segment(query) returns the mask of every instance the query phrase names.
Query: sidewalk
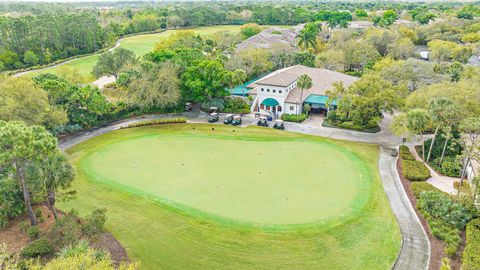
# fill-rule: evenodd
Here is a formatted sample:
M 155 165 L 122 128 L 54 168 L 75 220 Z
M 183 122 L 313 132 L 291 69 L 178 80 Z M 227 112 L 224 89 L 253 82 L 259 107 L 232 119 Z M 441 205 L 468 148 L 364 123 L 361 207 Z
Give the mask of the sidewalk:
M 454 188 L 454 182 L 461 180 L 458 178 L 450 177 L 438 174 L 435 170 L 433 170 L 426 162 L 425 164 L 430 171 L 431 177 L 425 181 L 432 185 L 441 190 L 450 194 L 457 194 L 458 191 Z M 422 161 L 422 160 L 415 149 L 413 145 L 410 145 L 409 148 L 412 153 L 415 157 L 418 160 Z

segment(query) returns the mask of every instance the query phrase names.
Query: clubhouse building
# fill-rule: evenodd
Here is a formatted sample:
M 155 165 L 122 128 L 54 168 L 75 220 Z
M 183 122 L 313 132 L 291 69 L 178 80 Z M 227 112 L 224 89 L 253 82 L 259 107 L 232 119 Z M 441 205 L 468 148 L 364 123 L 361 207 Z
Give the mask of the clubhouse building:
M 336 101 L 330 100 L 326 94 L 327 90 L 334 90 L 334 83 L 342 83 L 346 88 L 354 83 L 358 78 L 341 73 L 321 68 L 313 68 L 300 65 L 296 65 L 275 71 L 248 85 L 247 88 L 252 89 L 248 92 L 254 99 L 251 109 L 252 112 L 276 116 L 280 116 L 285 113 L 288 114 L 301 114 L 301 104 L 308 104 L 312 108 L 312 112 L 328 111 L 328 110 L 336 107 Z M 312 80 L 312 88 L 303 91 L 303 97 L 301 91 L 297 86 L 297 78 L 304 74 L 308 75 Z

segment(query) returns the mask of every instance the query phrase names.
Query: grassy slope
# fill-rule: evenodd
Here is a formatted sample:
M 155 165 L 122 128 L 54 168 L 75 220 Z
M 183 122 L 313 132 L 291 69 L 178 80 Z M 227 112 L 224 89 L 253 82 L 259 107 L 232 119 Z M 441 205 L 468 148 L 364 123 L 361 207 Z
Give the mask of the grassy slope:
M 285 132 L 281 137 L 288 137 L 332 142 L 346 149 L 354 152 L 365 161 L 374 178 L 371 193 L 371 199 L 360 215 L 353 217 L 340 223 L 333 223 L 326 226 L 314 226 L 298 227 L 293 230 L 283 231 L 247 226 L 237 226 L 231 223 L 224 223 L 202 217 L 195 217 L 161 203 L 91 181 L 80 171 L 74 187 L 80 194 L 76 200 L 61 204 L 62 209 L 67 210 L 74 207 L 84 214 L 97 206 L 109 209 L 107 227 L 123 244 L 132 258 L 140 260 L 145 269 L 280 269 L 388 269 L 393 263 L 400 249 L 400 234 L 395 220 L 392 214 L 378 174 L 378 147 L 371 145 L 332 140 Z M 77 165 L 82 152 L 102 141 L 120 139 L 116 133 L 111 133 L 77 146 L 70 150 L 73 162 Z M 271 135 L 272 129 L 248 128 L 245 133 L 260 138 Z M 210 129 L 209 125 L 195 125 L 197 130 Z M 231 133 L 230 128 L 224 130 L 219 126 L 215 126 L 218 132 Z M 175 128 L 191 130 L 192 125 L 175 126 Z M 173 128 L 170 126 L 164 126 L 160 128 Z
M 92 69 L 98 59 L 98 55 L 93 55 L 91 56 L 83 57 L 60 66 L 39 71 L 38 70 L 27 74 L 32 77 L 42 73 L 48 73 L 60 74 L 63 72 L 70 72 L 75 71 L 84 78 L 84 82 L 93 82 L 95 79 L 91 73 Z M 136 55 L 140 57 L 149 52 L 153 49 L 155 44 L 172 34 L 179 31 L 184 31 L 182 30 L 171 30 L 155 34 L 139 35 L 126 38 L 120 42 L 120 47 L 134 51 Z M 211 26 L 194 28 L 192 30 L 201 35 L 209 35 L 219 31 L 225 31 L 240 32 L 240 25 L 225 25 L 223 26 Z

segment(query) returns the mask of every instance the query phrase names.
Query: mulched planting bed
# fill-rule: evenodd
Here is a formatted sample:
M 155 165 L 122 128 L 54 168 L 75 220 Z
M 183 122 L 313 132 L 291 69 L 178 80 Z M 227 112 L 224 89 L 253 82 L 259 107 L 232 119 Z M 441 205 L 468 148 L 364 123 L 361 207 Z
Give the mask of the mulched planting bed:
M 401 159 L 399 157 L 396 163 L 397 171 L 400 177 L 402 184 L 413 207 L 418 217 L 428 236 L 430 242 L 431 250 L 429 266 L 429 270 L 436 270 L 440 269 L 442 259 L 444 255 L 445 244 L 431 233 L 430 229 L 426 221 L 420 211 L 416 208 L 416 204 L 417 200 L 413 193 L 411 188 L 412 182 L 405 178 L 403 176 Z M 451 268 L 453 270 L 460 270 L 462 265 L 461 261 L 461 257 L 465 246 L 465 232 L 461 232 L 461 243 L 459 248 L 453 258 L 450 258 Z

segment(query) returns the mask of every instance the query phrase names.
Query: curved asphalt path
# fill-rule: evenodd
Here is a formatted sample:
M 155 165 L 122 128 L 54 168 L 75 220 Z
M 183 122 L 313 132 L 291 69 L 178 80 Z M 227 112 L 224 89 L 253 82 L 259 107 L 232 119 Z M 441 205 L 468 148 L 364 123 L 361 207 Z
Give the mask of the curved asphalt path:
M 291 123 L 286 123 L 286 130 L 302 133 L 338 139 L 370 143 L 380 145 L 379 169 L 385 191 L 390 203 L 391 207 L 399 225 L 402 235 L 402 241 L 401 250 L 392 268 L 396 270 L 405 270 L 428 269 L 430 256 L 430 243 L 426 234 L 410 202 L 404 189 L 396 169 L 396 150 L 402 139 L 390 133 L 387 127 L 392 117 L 387 115 L 381 125 L 383 131 L 373 134 L 301 124 Z M 60 148 L 64 150 L 89 139 L 129 125 L 137 122 L 151 119 L 164 118 L 183 116 L 188 118 L 188 122 L 193 123 L 205 123 L 208 117 L 208 114 L 188 112 L 189 113 L 177 114 L 150 115 L 122 120 L 103 126 L 78 133 L 60 140 L 59 144 Z M 256 119 L 252 117 L 244 117 L 242 126 L 255 125 Z

